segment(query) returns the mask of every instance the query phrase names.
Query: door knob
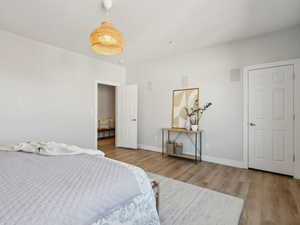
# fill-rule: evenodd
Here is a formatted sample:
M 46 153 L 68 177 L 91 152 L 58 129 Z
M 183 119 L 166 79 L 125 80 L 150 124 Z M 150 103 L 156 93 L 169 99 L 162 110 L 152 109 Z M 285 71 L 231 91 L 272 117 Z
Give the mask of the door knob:
M 251 126 L 256 126 L 256 124 L 251 122 L 250 125 Z
M 138 121 L 136 119 L 132 119 L 131 121 Z

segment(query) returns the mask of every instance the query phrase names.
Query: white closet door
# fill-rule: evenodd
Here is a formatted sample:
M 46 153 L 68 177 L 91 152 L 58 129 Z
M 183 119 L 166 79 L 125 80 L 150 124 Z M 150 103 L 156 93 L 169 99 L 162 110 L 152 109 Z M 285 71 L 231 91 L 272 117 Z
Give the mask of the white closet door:
M 137 149 L 138 144 L 137 143 L 137 125 L 138 103 L 138 90 L 137 85 L 130 85 L 126 86 L 117 87 L 117 134 L 116 132 L 117 138 L 117 146 L 127 148 Z
M 293 125 L 293 111 L 293 66 L 283 66 L 261 69 L 253 70 L 248 72 L 249 80 L 249 167 L 252 168 L 284 174 L 293 175 Z

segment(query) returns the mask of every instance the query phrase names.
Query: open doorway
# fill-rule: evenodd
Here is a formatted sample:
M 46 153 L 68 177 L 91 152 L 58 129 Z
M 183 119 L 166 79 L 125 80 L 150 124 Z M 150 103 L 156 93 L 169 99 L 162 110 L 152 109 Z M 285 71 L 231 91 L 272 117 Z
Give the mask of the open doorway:
M 98 83 L 97 92 L 98 90 L 97 97 L 97 106 L 98 104 L 97 113 L 97 138 L 98 144 L 97 142 L 98 149 L 104 150 L 115 146 L 116 123 L 116 87 L 114 86 L 102 84 Z

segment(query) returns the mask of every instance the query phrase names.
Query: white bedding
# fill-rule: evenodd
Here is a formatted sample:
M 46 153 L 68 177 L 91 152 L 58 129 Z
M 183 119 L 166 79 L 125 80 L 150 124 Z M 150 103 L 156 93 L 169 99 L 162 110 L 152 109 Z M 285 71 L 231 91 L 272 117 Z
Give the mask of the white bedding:
M 102 151 L 98 150 L 86 149 L 73 145 L 67 145 L 62 143 L 52 142 L 45 142 L 39 141 L 41 142 L 28 141 L 30 142 L 24 142 L 14 146 L 0 146 L 0 150 L 7 151 L 20 151 L 39 154 L 42 155 L 54 156 L 69 155 L 85 154 L 90 155 L 94 155 L 103 156 L 105 155 Z
M 142 169 L 123 163 L 103 157 L 96 158 L 90 155 L 83 155 L 50 157 L 46 157 L 41 155 L 10 151 L 0 151 L 0 225 L 105 225 L 160 225 L 155 206 L 155 201 L 151 186 L 148 177 Z
M 150 184 L 149 179 L 145 172 L 141 169 L 137 167 L 126 164 L 121 162 L 117 162 L 125 166 L 134 173 L 139 185 L 142 194 L 134 198 L 129 202 L 113 210 L 109 214 L 101 218 L 96 222 L 91 225 L 160 225 L 158 214 L 156 210 L 155 200 L 153 192 Z

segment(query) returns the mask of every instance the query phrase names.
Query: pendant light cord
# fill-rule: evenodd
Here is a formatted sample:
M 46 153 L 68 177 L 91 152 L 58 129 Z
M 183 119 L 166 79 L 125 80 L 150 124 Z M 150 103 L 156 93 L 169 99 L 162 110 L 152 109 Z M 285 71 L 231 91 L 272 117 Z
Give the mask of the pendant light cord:
M 105 14 L 106 20 L 110 21 L 111 17 L 111 13 L 112 1 L 110 0 L 102 0 L 102 7 L 105 11 Z

